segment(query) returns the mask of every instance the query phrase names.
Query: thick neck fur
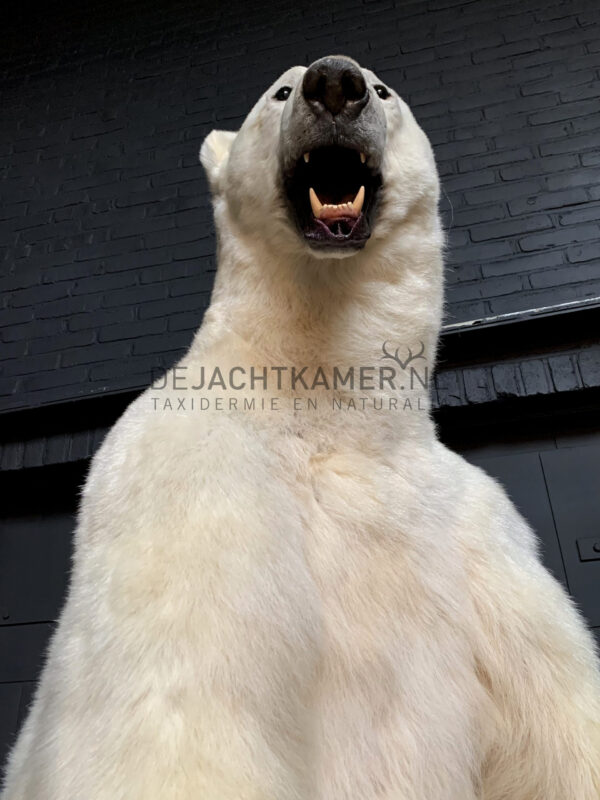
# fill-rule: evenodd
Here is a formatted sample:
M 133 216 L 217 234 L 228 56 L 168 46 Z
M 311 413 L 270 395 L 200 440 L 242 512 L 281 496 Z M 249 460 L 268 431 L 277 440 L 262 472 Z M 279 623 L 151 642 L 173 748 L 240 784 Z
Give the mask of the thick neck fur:
M 399 369 L 396 363 L 383 357 L 382 345 L 387 341 L 387 351 L 393 353 L 399 348 L 399 358 L 405 359 L 410 349 L 417 354 L 423 342 L 425 359 L 414 362 L 422 375 L 426 364 L 430 379 L 433 370 L 442 306 L 442 235 L 436 211 L 417 209 L 399 225 L 394 235 L 370 240 L 363 250 L 347 259 L 317 259 L 312 254 L 281 250 L 277 254 L 270 244 L 251 234 L 244 235 L 236 231 L 225 206 L 215 208 L 219 237 L 219 267 L 211 305 L 190 352 L 194 360 L 261 365 L 309 366 L 309 375 L 320 366 L 329 371 L 336 365 L 342 367 L 367 365 Z M 428 404 L 427 391 L 419 384 L 399 394 L 413 397 L 413 402 Z M 357 396 L 390 396 L 398 393 L 385 384 L 381 392 L 357 392 Z M 413 415 L 408 428 L 417 430 L 421 427 Z M 417 415 L 429 427 L 428 413 L 421 413 Z

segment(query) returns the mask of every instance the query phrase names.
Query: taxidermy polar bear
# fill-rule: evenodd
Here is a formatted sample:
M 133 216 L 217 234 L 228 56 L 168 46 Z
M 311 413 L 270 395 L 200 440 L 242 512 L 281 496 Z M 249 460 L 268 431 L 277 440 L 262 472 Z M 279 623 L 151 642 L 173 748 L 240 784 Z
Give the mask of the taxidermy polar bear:
M 219 266 L 212 304 L 191 347 L 178 368 L 134 402 L 108 436 L 92 465 L 81 506 L 70 590 L 31 711 L 10 758 L 3 800 L 501 800 L 597 800 L 600 794 L 600 716 L 598 668 L 592 639 L 566 594 L 539 562 L 534 535 L 495 481 L 442 446 L 436 437 L 422 371 L 433 364 L 442 308 L 442 232 L 438 215 L 438 181 L 432 150 L 406 104 L 371 72 L 337 55 L 288 71 L 262 96 L 237 134 L 214 131 L 202 145 L 201 157 L 211 185 L 219 240 Z M 288 379 L 293 366 L 307 369 L 295 385 Z M 358 386 L 344 370 L 355 365 Z

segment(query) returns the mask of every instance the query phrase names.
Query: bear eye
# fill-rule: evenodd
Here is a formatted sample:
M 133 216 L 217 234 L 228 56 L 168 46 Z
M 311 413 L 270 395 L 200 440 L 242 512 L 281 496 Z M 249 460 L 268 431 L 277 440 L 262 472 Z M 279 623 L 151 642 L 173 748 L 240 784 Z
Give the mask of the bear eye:
M 292 88 L 288 86 L 283 86 L 275 93 L 274 98 L 280 101 L 285 101 L 290 95 L 292 91 Z
M 389 90 L 383 85 L 374 85 L 374 89 L 379 97 L 384 100 L 387 99 L 391 96 Z

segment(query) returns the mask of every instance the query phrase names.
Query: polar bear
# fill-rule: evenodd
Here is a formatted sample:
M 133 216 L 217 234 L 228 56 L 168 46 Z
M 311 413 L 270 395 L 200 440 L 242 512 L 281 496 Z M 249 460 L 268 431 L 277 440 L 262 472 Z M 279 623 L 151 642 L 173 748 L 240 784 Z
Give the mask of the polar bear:
M 9 760 L 3 800 L 533 800 L 597 800 L 600 793 L 600 682 L 593 641 L 567 595 L 540 563 L 534 535 L 495 481 L 439 444 L 431 417 L 425 372 L 433 366 L 442 309 L 442 232 L 438 215 L 438 181 L 432 149 L 404 101 L 370 71 L 340 55 L 288 70 L 262 96 L 237 133 L 215 131 L 202 143 L 201 156 L 213 194 L 220 262 L 211 305 L 189 351 L 177 367 L 135 401 L 110 432 L 92 463 L 79 512 L 71 586 L 30 712 Z

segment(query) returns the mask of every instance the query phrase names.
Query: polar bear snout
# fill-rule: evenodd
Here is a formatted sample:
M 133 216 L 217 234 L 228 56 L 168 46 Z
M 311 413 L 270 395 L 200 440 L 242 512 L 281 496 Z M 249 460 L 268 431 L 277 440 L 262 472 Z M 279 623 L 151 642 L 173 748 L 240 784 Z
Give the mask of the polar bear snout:
M 366 82 L 358 65 L 351 59 L 341 56 L 323 57 L 315 62 L 306 70 L 302 84 L 302 91 L 304 98 L 312 106 L 314 114 L 330 114 L 335 117 L 342 112 L 355 119 L 362 111 L 369 99 L 369 95 Z
M 306 69 L 281 118 L 280 162 L 283 180 L 283 190 L 291 217 L 305 242 L 312 248 L 348 254 L 363 247 L 370 237 L 382 183 L 381 167 L 383 162 L 387 125 L 384 101 L 378 91 L 379 84 L 351 58 L 337 55 L 320 58 Z
M 272 256 L 279 255 L 282 247 L 301 259 L 350 258 L 371 240 L 401 241 L 402 225 L 416 206 L 437 229 L 438 178 L 431 146 L 405 102 L 373 72 L 344 55 L 327 55 L 306 66 L 290 67 L 267 89 L 246 118 L 239 131 L 212 131 L 203 143 L 200 154 L 214 197 L 225 201 L 214 205 L 217 228 L 227 227 Z M 265 231 L 264 220 L 271 222 Z

